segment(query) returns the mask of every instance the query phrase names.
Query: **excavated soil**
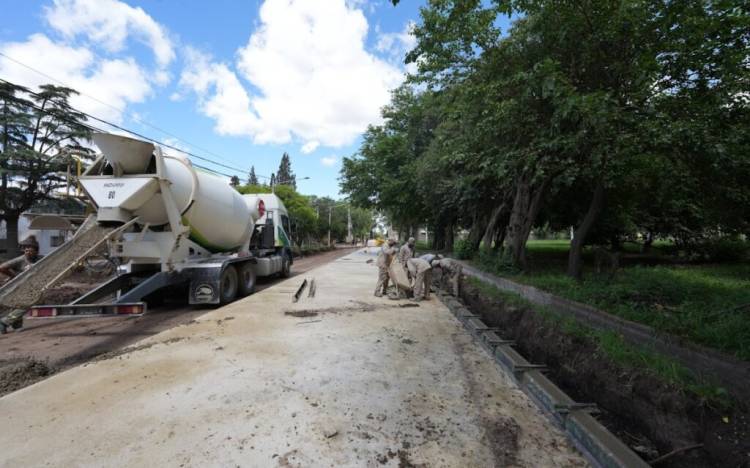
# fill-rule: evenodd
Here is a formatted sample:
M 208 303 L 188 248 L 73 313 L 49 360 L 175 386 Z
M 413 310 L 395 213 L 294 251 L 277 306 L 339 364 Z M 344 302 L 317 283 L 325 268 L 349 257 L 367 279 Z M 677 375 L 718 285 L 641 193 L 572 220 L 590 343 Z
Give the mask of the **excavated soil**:
M 17 358 L 13 359 L 4 359 L 0 360 L 0 396 L 7 394 L 24 387 L 32 384 L 54 373 L 54 369 L 51 368 L 44 362 L 29 358 Z
M 646 370 L 623 367 L 613 362 L 590 339 L 567 334 L 557 325 L 531 309 L 510 306 L 495 298 L 488 297 L 471 284 L 463 284 L 461 296 L 466 306 L 490 326 L 499 328 L 499 333 L 503 338 L 516 341 L 518 351 L 533 363 L 546 365 L 549 369 L 549 377 L 576 401 L 596 403 L 601 410 L 600 421 L 632 448 L 647 462 L 668 455 L 655 466 L 687 468 L 712 466 L 731 467 L 750 467 L 750 409 L 747 402 L 734 402 L 731 410 L 716 409 L 697 395 L 687 392 L 661 380 Z M 680 451 L 691 446 L 700 447 Z

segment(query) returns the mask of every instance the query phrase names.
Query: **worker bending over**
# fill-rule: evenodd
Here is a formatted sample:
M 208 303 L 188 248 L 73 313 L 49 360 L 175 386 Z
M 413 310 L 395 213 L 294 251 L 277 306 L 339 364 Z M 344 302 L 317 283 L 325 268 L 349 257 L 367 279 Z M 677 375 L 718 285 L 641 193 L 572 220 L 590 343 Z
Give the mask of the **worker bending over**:
M 420 258 L 411 258 L 407 260 L 407 268 L 411 277 L 413 292 L 413 301 L 420 301 L 423 299 L 429 299 L 429 295 L 431 283 L 431 267 L 428 262 Z
M 444 257 L 440 254 L 427 253 L 420 256 L 418 257 L 426 261 L 432 265 L 433 261 L 440 260 Z
M 379 270 L 378 279 L 374 295 L 380 297 L 387 293 L 387 291 L 389 280 L 389 273 L 388 269 L 394 257 L 397 253 L 397 249 L 395 247 L 395 239 L 388 239 L 388 241 L 382 246 L 378 255 L 376 264 Z
M 0 264 L 0 273 L 12 278 L 31 267 L 38 259 L 39 245 L 34 235 L 28 237 L 19 244 L 24 253 L 20 256 Z M 20 330 L 23 326 L 23 317 L 26 313 L 26 309 L 15 309 L 0 319 L 0 333 L 5 333 L 7 328 L 11 327 L 16 330 Z
M 446 258 L 432 260 L 432 266 L 441 270 L 441 287 L 454 296 L 459 298 L 459 284 L 462 273 L 462 265 L 455 260 Z

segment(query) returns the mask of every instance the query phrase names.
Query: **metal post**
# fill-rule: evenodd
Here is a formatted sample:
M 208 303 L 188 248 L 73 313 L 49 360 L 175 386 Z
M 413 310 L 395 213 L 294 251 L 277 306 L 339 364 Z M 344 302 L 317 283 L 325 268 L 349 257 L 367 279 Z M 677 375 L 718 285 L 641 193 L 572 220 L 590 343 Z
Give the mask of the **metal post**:
M 348 205 L 348 223 L 347 230 L 348 228 L 347 241 L 348 243 L 352 243 L 353 240 L 352 235 L 352 227 L 351 214 L 350 205 Z

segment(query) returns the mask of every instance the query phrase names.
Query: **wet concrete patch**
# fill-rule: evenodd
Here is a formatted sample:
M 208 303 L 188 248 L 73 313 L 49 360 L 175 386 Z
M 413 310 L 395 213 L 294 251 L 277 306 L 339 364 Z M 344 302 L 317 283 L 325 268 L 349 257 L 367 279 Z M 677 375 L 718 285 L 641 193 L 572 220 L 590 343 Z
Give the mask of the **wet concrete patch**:
M 301 310 L 299 311 L 285 311 L 284 313 L 285 315 L 300 318 L 314 317 L 318 315 L 318 312 L 309 310 Z

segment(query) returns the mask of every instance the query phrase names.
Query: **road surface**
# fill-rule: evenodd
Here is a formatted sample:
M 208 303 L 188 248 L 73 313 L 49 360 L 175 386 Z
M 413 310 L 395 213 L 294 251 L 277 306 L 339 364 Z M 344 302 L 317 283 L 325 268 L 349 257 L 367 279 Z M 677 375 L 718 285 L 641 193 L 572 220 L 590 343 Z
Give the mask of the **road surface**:
M 53 369 L 64 368 L 84 362 L 104 353 L 108 353 L 160 332 L 186 323 L 212 310 L 206 307 L 188 306 L 185 300 L 157 307 L 140 317 L 114 316 L 110 317 L 58 319 L 40 319 L 26 318 L 24 329 L 21 333 L 10 333 L 0 336 L 0 362 L 21 359 L 30 359 L 43 362 Z M 298 275 L 349 253 L 354 249 L 343 248 L 294 260 L 292 275 Z M 278 278 L 258 278 L 257 292 L 280 282 Z
M 402 307 L 410 303 L 372 297 L 377 271 L 370 256 L 359 251 L 268 288 L 259 293 L 141 341 L 117 353 L 71 369 L 0 399 L 0 466 L 421 466 L 586 466 L 582 458 L 517 387 L 499 371 L 491 357 L 478 347 L 445 307 L 434 298 L 415 307 Z M 291 298 L 304 278 L 315 278 L 316 294 L 293 304 Z

